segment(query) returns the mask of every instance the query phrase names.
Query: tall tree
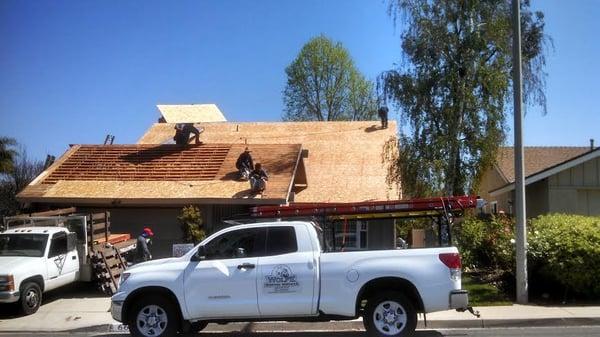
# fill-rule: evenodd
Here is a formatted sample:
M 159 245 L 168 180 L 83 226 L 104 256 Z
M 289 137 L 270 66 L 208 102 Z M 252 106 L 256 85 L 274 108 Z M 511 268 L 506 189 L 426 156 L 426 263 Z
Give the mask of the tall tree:
M 507 104 L 512 96 L 511 69 L 511 17 L 510 0 L 392 0 L 388 9 L 393 18 L 402 20 L 406 28 L 401 37 L 404 62 L 401 67 L 382 73 L 378 84 L 384 95 L 401 108 L 401 117 L 408 124 L 400 137 L 400 157 L 395 175 L 401 177 L 404 191 L 410 195 L 417 196 L 437 193 L 462 194 L 476 187 L 483 171 L 492 165 L 498 147 L 505 139 Z M 546 113 L 545 82 L 545 43 L 551 40 L 544 35 L 544 18 L 542 12 L 531 12 L 529 0 L 522 2 L 523 67 L 525 103 L 541 106 Z
M 320 121 L 347 120 L 364 120 L 373 118 L 376 108 L 376 103 L 373 83 L 367 80 L 356 68 L 348 52 L 339 42 L 334 42 L 323 35 L 312 39 L 304 45 L 296 59 L 286 68 L 287 84 L 283 92 L 285 108 L 283 120 L 304 121 L 313 120 Z
M 12 170 L 13 166 L 14 159 L 16 155 L 16 151 L 12 147 L 16 146 L 16 142 L 14 139 L 6 137 L 0 137 L 0 174 L 8 173 Z

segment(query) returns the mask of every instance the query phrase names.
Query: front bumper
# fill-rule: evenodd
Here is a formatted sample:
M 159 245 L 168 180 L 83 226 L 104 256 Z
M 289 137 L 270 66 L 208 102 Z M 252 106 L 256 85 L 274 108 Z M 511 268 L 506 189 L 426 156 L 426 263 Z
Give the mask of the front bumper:
M 0 303 L 12 303 L 17 302 L 20 298 L 20 292 L 18 291 L 0 291 Z
M 468 298 L 468 291 L 466 290 L 454 290 L 450 292 L 449 299 L 449 307 L 452 309 L 464 309 L 468 308 L 469 303 Z
M 123 301 L 111 301 L 111 305 L 110 309 L 112 318 L 118 322 L 122 322 L 122 315 Z

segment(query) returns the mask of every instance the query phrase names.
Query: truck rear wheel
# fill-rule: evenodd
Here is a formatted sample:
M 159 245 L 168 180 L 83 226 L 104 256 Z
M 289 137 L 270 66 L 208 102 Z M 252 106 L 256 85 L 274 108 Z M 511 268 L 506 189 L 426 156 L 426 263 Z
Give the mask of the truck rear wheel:
M 37 283 L 33 282 L 27 282 L 21 287 L 20 296 L 20 308 L 22 313 L 26 315 L 31 315 L 38 311 L 42 301 L 42 292 L 40 287 Z
M 363 319 L 363 323 L 369 336 L 378 337 L 388 336 L 399 337 L 411 336 L 416 328 L 417 318 L 416 310 L 411 302 L 407 300 L 405 296 L 398 292 L 385 292 L 368 299 Z
M 178 320 L 177 309 L 173 303 L 165 297 L 152 295 L 140 297 L 133 305 L 129 316 L 128 325 L 131 335 L 138 337 L 168 337 L 177 335 L 178 325 Z

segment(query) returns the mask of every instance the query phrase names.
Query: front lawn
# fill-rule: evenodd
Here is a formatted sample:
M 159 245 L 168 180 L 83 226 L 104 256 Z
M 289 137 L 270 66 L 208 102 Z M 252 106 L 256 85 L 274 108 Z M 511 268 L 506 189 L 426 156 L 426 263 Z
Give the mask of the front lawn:
M 469 291 L 469 302 L 471 306 L 490 306 L 511 305 L 512 303 L 503 292 L 493 285 L 482 281 L 468 275 L 463 274 L 462 281 L 462 288 Z

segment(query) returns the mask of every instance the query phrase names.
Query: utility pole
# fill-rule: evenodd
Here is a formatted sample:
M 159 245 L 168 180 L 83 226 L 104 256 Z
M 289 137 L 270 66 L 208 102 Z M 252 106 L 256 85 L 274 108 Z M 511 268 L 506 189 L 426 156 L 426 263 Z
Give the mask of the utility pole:
M 522 76 L 521 45 L 520 0 L 512 0 L 513 50 L 513 81 L 514 103 L 514 147 L 515 169 L 515 189 L 516 235 L 516 299 L 518 304 L 528 304 L 527 253 L 526 222 L 526 209 L 523 159 L 524 155 L 522 136 L 522 125 L 523 121 L 522 102 Z

